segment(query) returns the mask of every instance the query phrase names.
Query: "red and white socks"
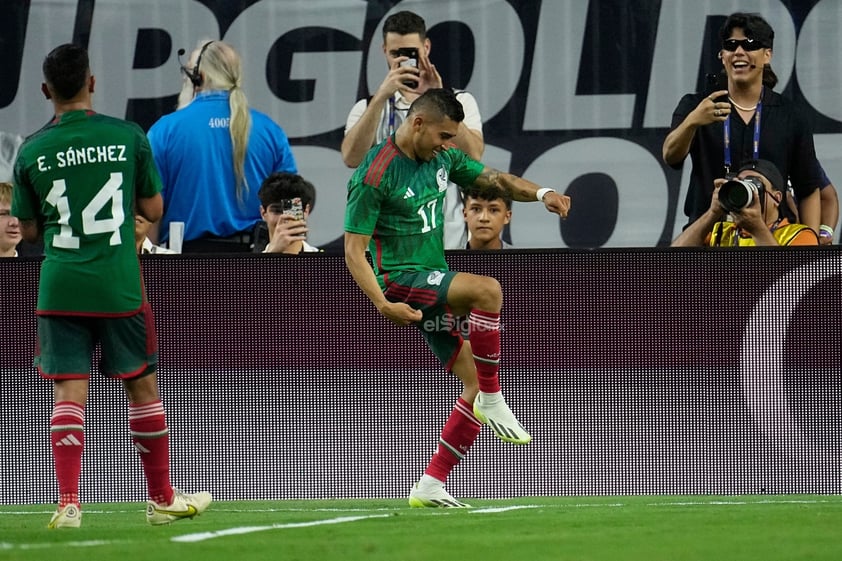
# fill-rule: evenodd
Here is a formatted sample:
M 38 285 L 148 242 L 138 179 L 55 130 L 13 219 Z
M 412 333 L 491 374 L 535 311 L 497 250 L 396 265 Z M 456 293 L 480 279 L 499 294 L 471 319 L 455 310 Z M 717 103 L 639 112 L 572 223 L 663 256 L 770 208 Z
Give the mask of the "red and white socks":
M 482 393 L 497 393 L 501 391 L 498 374 L 500 355 L 500 313 L 474 309 L 470 312 L 469 323 L 469 335 L 471 348 L 477 371 L 479 388 Z
M 59 510 L 69 504 L 80 505 L 79 492 L 82 456 L 84 448 L 84 405 L 69 401 L 55 402 L 50 422 L 50 435 L 55 471 L 59 489 Z
M 452 470 L 468 451 L 480 432 L 482 425 L 476 418 L 473 413 L 471 404 L 459 397 L 441 433 L 438 447 L 436 452 L 431 459 L 424 474 L 434 478 L 440 482 L 444 482 Z
M 170 483 L 169 462 L 169 445 L 168 430 L 163 403 L 159 400 L 154 402 L 139 405 L 134 403 L 129 406 L 129 425 L 133 443 L 140 456 L 146 478 L 150 498 L 157 503 L 167 505 L 172 503 L 174 492 Z

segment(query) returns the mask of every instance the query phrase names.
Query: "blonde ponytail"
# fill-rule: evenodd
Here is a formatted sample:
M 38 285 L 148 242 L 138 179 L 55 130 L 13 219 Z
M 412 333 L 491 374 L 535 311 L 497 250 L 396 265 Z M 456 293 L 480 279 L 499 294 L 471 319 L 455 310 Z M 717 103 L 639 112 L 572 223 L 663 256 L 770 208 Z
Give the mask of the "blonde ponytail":
M 203 54 L 199 70 L 204 76 L 204 90 L 229 90 L 229 102 L 230 114 L 229 131 L 232 143 L 232 159 L 237 198 L 240 203 L 244 202 L 250 187 L 245 176 L 245 162 L 251 128 L 251 116 L 247 98 L 241 87 L 242 79 L 242 67 L 241 60 L 234 48 L 222 41 L 212 41 Z

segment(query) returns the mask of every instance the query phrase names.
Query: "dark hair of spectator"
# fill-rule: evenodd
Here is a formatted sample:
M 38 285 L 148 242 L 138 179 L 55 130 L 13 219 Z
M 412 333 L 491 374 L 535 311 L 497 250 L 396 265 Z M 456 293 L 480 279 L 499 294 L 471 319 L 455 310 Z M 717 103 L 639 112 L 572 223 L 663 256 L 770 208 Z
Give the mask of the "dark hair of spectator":
M 385 42 L 386 33 L 395 33 L 399 35 L 408 35 L 418 33 L 422 40 L 426 38 L 426 27 L 424 19 L 420 16 L 410 11 L 401 11 L 393 14 L 386 19 L 383 25 L 383 37 Z
M 733 29 L 737 28 L 742 29 L 746 37 L 757 41 L 765 48 L 773 49 L 775 32 L 765 19 L 758 14 L 737 12 L 728 17 L 721 28 L 719 33 L 721 42 L 729 39 Z M 771 89 L 776 86 L 779 80 L 769 64 L 765 64 L 763 68 L 763 85 Z
M 309 207 L 310 212 L 314 209 L 316 194 L 313 184 L 296 174 L 281 172 L 274 172 L 264 180 L 258 192 L 258 196 L 264 209 L 274 204 L 279 204 L 283 201 L 295 198 L 301 198 L 302 204 L 305 208 Z
M 484 200 L 489 202 L 501 199 L 505 204 L 507 210 L 511 210 L 512 206 L 512 198 L 510 193 L 506 190 L 495 186 L 484 188 L 471 185 L 462 189 L 462 195 L 465 206 L 468 204 L 468 199 Z

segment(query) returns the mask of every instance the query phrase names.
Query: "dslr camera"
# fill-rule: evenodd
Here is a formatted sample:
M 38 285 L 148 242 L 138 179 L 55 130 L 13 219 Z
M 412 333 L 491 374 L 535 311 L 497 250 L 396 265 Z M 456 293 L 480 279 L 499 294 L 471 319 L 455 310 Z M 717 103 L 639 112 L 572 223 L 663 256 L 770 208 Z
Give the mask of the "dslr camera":
M 754 194 L 757 194 L 762 205 L 764 198 L 765 187 L 759 178 L 751 177 L 742 179 L 736 178 L 730 179 L 722 185 L 719 191 L 718 199 L 723 208 L 729 212 L 737 212 L 746 208 L 752 204 Z

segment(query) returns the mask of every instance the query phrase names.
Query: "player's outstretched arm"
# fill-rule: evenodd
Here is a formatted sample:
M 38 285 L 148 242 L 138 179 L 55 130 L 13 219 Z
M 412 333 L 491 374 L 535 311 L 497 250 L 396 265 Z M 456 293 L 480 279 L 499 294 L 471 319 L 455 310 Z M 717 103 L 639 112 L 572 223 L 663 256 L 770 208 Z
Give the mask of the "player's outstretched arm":
M 571 200 L 569 196 L 561 195 L 550 189 L 546 189 L 526 179 L 491 168 L 485 167 L 474 183 L 481 188 L 493 186 L 507 190 L 511 195 L 513 200 L 521 202 L 528 202 L 539 201 L 544 203 L 547 210 L 564 218 L 568 215 L 571 205 Z M 542 190 L 542 198 L 538 199 L 538 192 Z
M 370 240 L 370 236 L 345 232 L 345 261 L 349 271 L 357 284 L 375 306 L 382 315 L 397 325 L 405 325 L 422 320 L 422 313 L 403 303 L 397 303 L 389 302 L 385 297 L 378 283 L 373 271 L 366 258 L 365 251 Z

